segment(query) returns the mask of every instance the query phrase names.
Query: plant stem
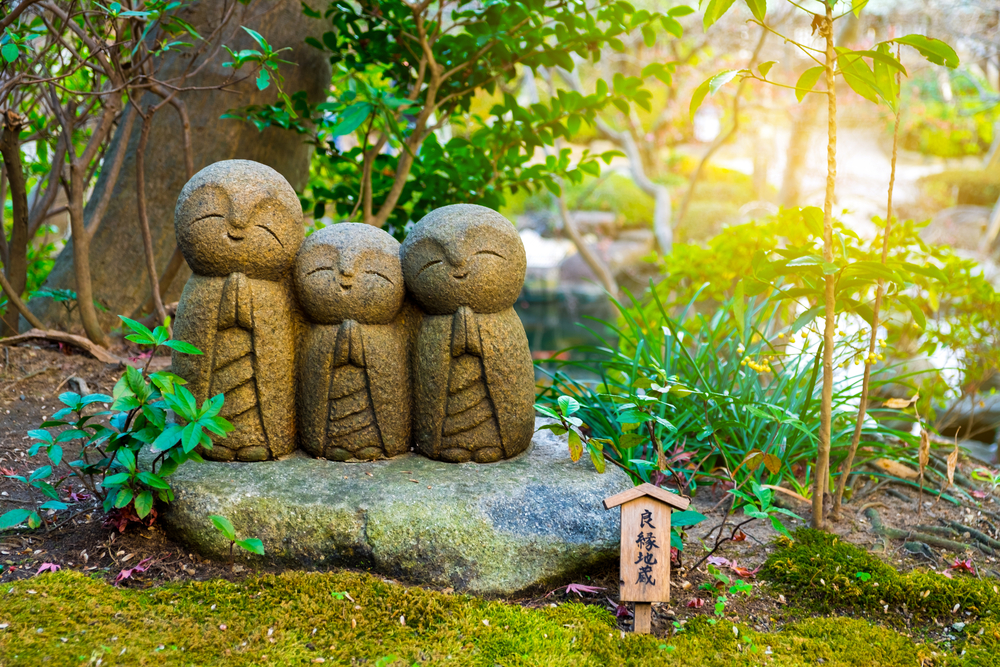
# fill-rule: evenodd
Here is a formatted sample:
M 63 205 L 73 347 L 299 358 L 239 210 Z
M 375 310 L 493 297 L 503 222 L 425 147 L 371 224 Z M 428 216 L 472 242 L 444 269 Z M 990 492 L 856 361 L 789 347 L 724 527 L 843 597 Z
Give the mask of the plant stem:
M 859 443 L 868 403 L 872 361 L 875 350 L 878 331 L 880 309 L 885 290 L 884 279 L 880 277 L 877 282 L 877 288 L 873 310 L 871 335 L 869 341 L 868 356 L 865 365 L 860 403 L 851 445 L 843 467 L 832 509 L 830 514 L 836 517 L 841 506 L 847 480 L 852 470 L 853 463 Z M 887 200 L 887 212 L 881 252 L 881 262 L 883 266 L 887 263 L 887 259 L 892 222 L 893 208 L 893 196 L 898 150 L 898 138 L 900 123 L 900 114 L 898 107 L 895 116 L 890 178 Z M 899 85 L 901 74 L 897 72 L 897 90 Z
M 811 526 L 817 529 L 824 528 L 823 502 L 829 475 L 829 462 L 831 443 L 832 402 L 833 384 L 833 345 L 835 325 L 835 275 L 825 275 L 825 319 L 823 365 L 823 380 L 821 400 L 821 421 L 818 450 L 815 468 L 813 507 Z M 829 263 L 833 261 L 832 212 L 835 191 L 836 171 L 836 96 L 834 67 L 836 60 L 834 45 L 832 9 L 831 4 L 826 4 L 826 16 L 821 29 L 826 42 L 825 68 L 828 102 L 827 180 L 824 207 L 823 253 L 824 261 Z

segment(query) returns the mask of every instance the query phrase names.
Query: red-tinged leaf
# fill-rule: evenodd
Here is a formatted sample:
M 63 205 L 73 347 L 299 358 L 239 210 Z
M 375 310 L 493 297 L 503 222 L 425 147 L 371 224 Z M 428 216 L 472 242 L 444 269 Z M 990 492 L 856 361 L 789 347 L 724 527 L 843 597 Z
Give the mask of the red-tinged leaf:
M 708 564 L 714 565 L 717 567 L 731 567 L 731 561 L 725 557 L 719 556 L 710 556 L 707 560 Z
M 976 574 L 975 567 L 971 558 L 965 559 L 957 558 L 949 568 L 949 570 L 964 571 L 974 575 Z
M 615 614 L 617 618 L 626 618 L 633 615 L 626 605 L 614 601 L 610 598 L 606 596 L 606 599 L 611 606 L 615 608 Z
M 584 593 L 588 593 L 593 594 L 605 589 L 602 587 L 589 586 L 575 583 L 566 586 L 565 589 L 567 593 L 575 593 L 582 597 Z
M 943 570 L 941 574 L 946 577 L 950 579 L 954 578 L 950 570 Z
M 746 540 L 747 536 L 742 530 L 738 530 L 735 535 L 732 539 L 733 542 L 741 542 Z
M 987 498 L 989 494 L 983 491 L 976 490 L 971 491 L 971 495 L 976 498 L 981 500 Z
M 739 575 L 743 577 L 750 578 L 754 578 L 756 574 L 760 569 L 759 567 L 752 569 L 745 568 L 739 566 L 734 562 L 732 567 L 732 571 Z
M 150 556 L 140 561 L 135 567 L 121 570 L 114 580 L 114 586 L 125 580 L 131 578 L 132 574 L 145 572 L 153 562 L 153 560 Z
M 39 568 L 35 576 L 39 575 L 43 572 L 48 571 L 55 572 L 61 569 L 61 566 L 53 563 L 45 562 Z
M 701 609 L 704 605 L 706 600 L 699 598 L 692 598 L 687 602 L 686 606 L 690 608 Z

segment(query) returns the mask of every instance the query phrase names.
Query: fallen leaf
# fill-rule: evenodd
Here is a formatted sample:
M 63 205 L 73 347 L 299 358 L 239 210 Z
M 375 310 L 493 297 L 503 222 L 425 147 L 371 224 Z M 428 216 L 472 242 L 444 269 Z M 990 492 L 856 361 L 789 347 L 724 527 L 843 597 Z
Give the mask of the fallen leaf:
M 703 607 L 705 603 L 705 599 L 697 598 L 697 597 L 689 600 L 686 605 L 686 607 L 699 609 Z
M 584 593 L 595 593 L 605 589 L 602 587 L 589 586 L 575 583 L 566 586 L 566 593 L 575 593 L 582 597 Z
M 55 572 L 62 568 L 61 566 L 53 563 L 45 562 L 39 568 L 35 576 L 39 575 L 43 572 L 48 571 Z
M 747 537 L 745 533 L 741 530 L 738 530 L 732 538 L 731 541 L 736 542 L 740 542 L 745 541 Z
M 910 399 L 900 398 L 890 398 L 885 402 L 883 407 L 894 409 L 904 409 L 919 399 L 919 393 Z
M 965 559 L 957 558 L 948 569 L 953 570 L 964 571 L 974 575 L 976 574 L 975 568 L 972 559 L 970 558 Z
M 919 472 L 901 463 L 887 459 L 881 458 L 874 461 L 873 465 L 893 476 L 908 480 L 919 478 Z
M 714 565 L 718 567 L 729 567 L 731 563 L 727 558 L 720 556 L 711 556 L 707 558 L 707 563 Z

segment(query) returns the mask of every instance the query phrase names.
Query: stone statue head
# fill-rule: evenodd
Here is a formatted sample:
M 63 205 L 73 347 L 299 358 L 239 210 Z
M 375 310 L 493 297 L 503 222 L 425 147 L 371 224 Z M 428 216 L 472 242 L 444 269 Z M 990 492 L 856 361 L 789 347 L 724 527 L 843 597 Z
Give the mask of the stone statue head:
M 523 285 L 526 269 L 525 250 L 513 224 L 497 212 L 483 206 L 460 204 L 439 208 L 425 216 L 414 226 L 401 248 L 402 267 L 407 286 L 426 311 L 435 315 L 451 314 L 463 305 L 479 313 L 495 313 L 513 306 Z
M 195 174 L 182 190 L 175 209 L 175 229 L 178 245 L 194 273 L 205 276 L 225 276 L 238 272 L 256 279 L 278 280 L 290 269 L 304 236 L 301 207 L 293 188 L 276 170 L 262 164 L 246 160 L 227 160 L 214 163 Z
M 389 324 L 402 307 L 405 288 L 399 257 L 400 244 L 387 232 L 367 224 L 355 223 L 339 223 L 317 231 L 305 240 L 296 261 L 294 276 L 299 299 L 309 318 L 320 324 L 333 324 L 348 320 L 354 320 L 362 324 Z

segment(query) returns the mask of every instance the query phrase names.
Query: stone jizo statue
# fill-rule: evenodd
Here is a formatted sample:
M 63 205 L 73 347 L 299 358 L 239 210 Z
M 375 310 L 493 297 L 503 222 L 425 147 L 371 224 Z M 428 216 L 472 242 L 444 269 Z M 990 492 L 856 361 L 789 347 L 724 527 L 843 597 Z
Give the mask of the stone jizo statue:
M 315 232 L 304 241 L 294 271 L 296 292 L 309 322 L 301 340 L 298 408 L 302 448 L 314 456 L 339 461 L 391 457 L 409 450 L 411 427 L 411 385 L 407 327 L 402 314 L 405 288 L 399 257 L 399 243 L 385 231 L 366 224 L 340 223 Z
M 402 268 L 407 288 L 426 314 L 419 326 L 413 354 L 414 382 L 414 438 L 416 446 L 428 457 L 451 462 L 494 462 L 517 455 L 529 446 L 534 427 L 534 372 L 526 335 L 513 306 L 523 285 L 526 268 L 525 250 L 513 224 L 497 212 L 477 205 L 452 205 L 433 211 L 415 225 L 401 247 Z
M 253 161 L 231 160 L 214 163 L 199 172 L 183 187 L 175 211 L 175 230 L 178 244 L 193 273 L 180 298 L 173 335 L 201 349 L 204 355 L 172 354 L 173 371 L 188 381 L 188 386 L 199 403 L 220 393 L 226 398 L 220 415 L 233 422 L 235 430 L 202 454 L 213 460 L 261 461 L 291 453 L 296 447 L 295 413 L 295 383 L 296 307 L 291 288 L 290 271 L 304 236 L 300 203 L 291 185 L 275 170 Z

